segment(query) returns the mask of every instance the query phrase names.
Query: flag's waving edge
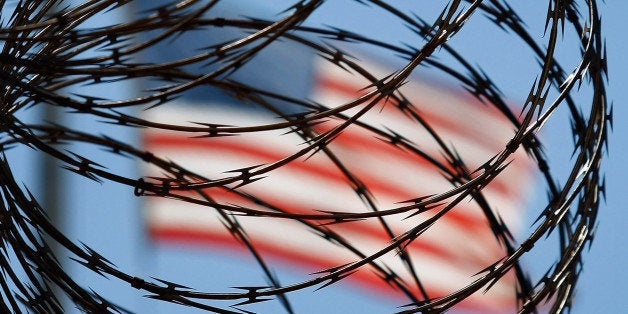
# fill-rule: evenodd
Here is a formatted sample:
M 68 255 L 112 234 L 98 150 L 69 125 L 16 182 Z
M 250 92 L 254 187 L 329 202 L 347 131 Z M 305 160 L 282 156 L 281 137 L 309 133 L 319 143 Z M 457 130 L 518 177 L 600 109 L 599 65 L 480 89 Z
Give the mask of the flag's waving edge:
M 332 212 L 366 213 L 400 208 L 422 198 L 455 189 L 448 172 L 451 165 L 441 145 L 453 148 L 471 172 L 500 152 L 514 133 L 514 126 L 497 111 L 461 91 L 413 79 L 401 88 L 418 113 L 440 137 L 437 141 L 424 125 L 389 101 L 383 101 L 359 119 L 360 123 L 349 126 L 326 146 L 331 154 L 309 153 L 268 172 L 235 189 L 213 187 L 202 190 L 214 203 L 261 210 L 309 214 Z M 475 275 L 507 254 L 493 234 L 481 207 L 470 197 L 466 197 L 412 241 L 404 242 L 407 261 L 397 250 L 390 250 L 351 276 L 349 280 L 369 289 L 400 294 L 381 271 L 389 269 L 420 300 L 421 294 L 411 272 L 415 272 L 430 298 L 446 295 L 472 282 Z M 398 238 L 422 225 L 456 197 L 452 197 L 419 214 L 414 210 L 384 217 L 383 222 L 376 218 L 332 224 L 318 221 L 248 216 L 230 216 L 262 255 L 299 266 L 311 273 L 354 262 L 381 252 Z M 146 129 L 142 134 L 145 148 L 156 156 L 173 162 L 208 179 L 228 178 L 248 167 L 272 164 L 308 147 L 306 141 L 295 132 L 283 129 L 239 134 L 235 136 L 192 138 L 193 134 Z M 214 208 L 167 198 L 147 197 L 145 210 L 151 236 L 156 240 L 177 241 L 244 249 L 223 216 Z M 521 224 L 526 182 L 530 180 L 531 163 L 522 151 L 511 155 L 512 163 L 480 192 L 493 210 L 515 233 Z M 143 118 L 153 121 L 184 121 L 209 124 L 247 126 L 282 122 L 278 118 L 234 107 L 181 104 L 174 104 L 147 111 Z M 338 107 L 366 93 L 369 82 L 330 63 L 322 61 L 316 64 L 317 73 L 311 100 L 327 107 Z M 515 279 L 509 273 L 484 294 L 477 293 L 463 303 L 466 307 L 497 312 L 515 307 Z M 312 126 L 312 132 L 323 134 L 344 122 L 342 116 Z M 396 145 L 383 134 L 395 135 L 407 145 Z M 146 168 L 146 177 L 161 176 L 157 168 Z M 386 68 L 377 69 L 374 64 L 371 72 L 386 75 Z M 349 117 L 361 108 L 355 108 L 341 113 Z M 244 182 L 235 182 L 228 187 L 233 188 Z M 413 271 L 409 270 L 407 260 L 411 263 Z

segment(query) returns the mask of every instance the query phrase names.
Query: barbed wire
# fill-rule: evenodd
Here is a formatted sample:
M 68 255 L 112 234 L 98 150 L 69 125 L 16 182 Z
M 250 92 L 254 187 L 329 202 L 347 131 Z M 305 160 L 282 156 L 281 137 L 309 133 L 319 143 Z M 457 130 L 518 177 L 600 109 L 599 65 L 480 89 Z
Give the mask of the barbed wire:
M 605 187 L 600 167 L 612 116 L 605 97 L 606 53 L 597 1 L 548 0 L 544 42 L 540 45 L 507 0 L 449 1 L 433 22 L 378 0 L 355 1 L 395 18 L 423 40 L 420 46 L 397 44 L 336 27 L 314 27 L 304 22 L 327 2 L 321 0 L 297 1 L 274 20 L 211 15 L 221 1 L 185 1 L 168 3 L 143 11 L 124 22 L 90 28 L 84 26 L 95 16 L 126 10 L 134 1 L 94 0 L 77 4 L 58 1 L 19 1 L 12 10 L 2 1 L 0 77 L 3 86 L 1 150 L 24 145 L 58 160 L 70 171 L 95 181 L 110 181 L 133 188 L 137 196 L 166 198 L 208 207 L 217 211 L 226 228 L 252 253 L 268 280 L 268 287 L 241 287 L 241 292 L 204 292 L 159 279 L 138 278 L 123 271 L 87 245 L 73 242 L 47 218 L 46 213 L 29 189 L 20 187 L 7 157 L 1 159 L 2 210 L 0 221 L 3 312 L 63 312 L 57 293 L 64 293 L 84 312 L 122 312 L 127 311 L 76 282 L 56 257 L 48 242 L 55 241 L 73 254 L 72 259 L 95 272 L 128 283 L 130 287 L 144 291 L 152 298 L 220 313 L 246 312 L 239 306 L 279 298 L 287 312 L 293 311 L 287 296 L 294 291 L 336 283 L 367 266 L 411 301 L 400 313 L 441 312 L 488 288 L 509 273 L 515 273 L 517 308 L 520 313 L 537 312 L 542 302 L 551 301 L 551 313 L 569 310 L 582 264 L 582 250 L 593 238 L 599 206 Z M 20 112 L 43 106 L 60 107 L 116 125 L 168 131 L 205 138 L 221 137 L 274 130 L 297 134 L 306 144 L 301 149 L 272 163 L 237 169 L 221 179 L 213 179 L 123 141 L 59 124 L 22 122 Z M 500 152 L 473 170 L 399 89 L 420 66 L 428 66 L 455 79 L 474 96 L 500 112 L 516 131 Z M 433 297 L 425 288 L 404 249 L 469 196 L 480 207 L 497 242 L 504 247 L 504 254 L 464 287 L 445 296 Z M 450 182 L 453 188 L 433 195 L 418 195 L 414 201 L 395 208 L 379 208 L 368 187 L 343 162 L 328 145 L 350 126 L 360 126 L 380 140 L 425 160 Z M 371 83 L 361 96 L 336 108 L 232 79 L 231 75 L 272 45 L 285 43 L 304 47 L 337 66 L 357 74 Z M 242 188 L 294 161 L 316 154 L 330 158 L 369 210 L 360 212 L 342 210 L 296 213 L 274 205 Z M 275 278 L 266 260 L 238 220 L 243 215 L 266 219 L 289 219 L 353 253 L 357 261 L 321 271 L 304 282 L 283 285 Z M 484 16 L 529 47 L 541 67 L 520 113 L 513 112 L 494 81 L 450 44 L 472 16 Z M 549 199 L 540 211 L 536 226 L 521 242 L 515 239 L 482 190 L 505 170 L 517 149 L 524 148 L 546 182 Z M 125 109 L 167 106 L 199 86 L 212 86 L 282 118 L 278 123 L 241 126 L 207 123 L 194 125 L 150 121 Z M 546 158 L 538 134 L 558 109 L 566 106 L 575 142 L 570 173 L 559 183 Z M 433 137 L 443 157 L 433 155 L 393 131 L 360 121 L 360 117 L 384 102 L 402 112 Z M 171 60 L 146 62 L 143 54 L 187 32 L 207 31 L 215 28 L 240 30 L 242 35 Z M 88 157 L 62 148 L 61 143 L 87 143 L 159 168 L 162 175 L 139 178 L 109 169 Z M 390 244 L 368 254 L 327 226 L 376 219 L 388 232 Z M 376 76 L 347 52 L 329 43 L 333 41 L 380 49 L 405 60 L 404 66 L 387 77 Z M 535 249 L 535 245 L 549 234 L 559 234 L 559 251 L 555 261 L 540 280 L 530 279 L 521 259 Z M 163 84 L 127 99 L 104 99 L 81 87 L 152 80 Z M 565 71 L 555 58 L 565 32 L 579 38 L 579 62 L 571 72 Z M 395 215 L 414 215 L 430 210 L 436 213 L 401 233 L 394 233 L 383 218 Z M 415 282 L 406 282 L 379 259 L 390 252 L 397 252 Z M 254 203 L 257 207 L 216 201 L 207 188 L 226 189 Z M 314 127 L 329 118 L 340 123 L 323 132 Z M 590 97 L 586 103 L 573 97 L 577 90 L 587 90 Z M 458 63 L 458 68 L 434 56 L 444 54 Z M 222 299 L 235 302 L 228 307 L 213 305 Z

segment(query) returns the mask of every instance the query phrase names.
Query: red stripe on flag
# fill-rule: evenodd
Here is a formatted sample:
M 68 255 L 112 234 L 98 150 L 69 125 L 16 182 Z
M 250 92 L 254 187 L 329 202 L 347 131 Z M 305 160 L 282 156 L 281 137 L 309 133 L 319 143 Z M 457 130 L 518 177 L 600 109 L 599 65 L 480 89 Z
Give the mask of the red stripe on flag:
M 498 256 L 504 253 L 503 249 L 499 247 L 496 241 L 492 240 L 488 228 L 482 228 L 472 225 L 461 226 L 454 223 L 455 230 L 466 237 L 466 240 L 472 239 L 476 243 L 482 243 L 483 254 L 470 254 L 462 249 L 469 245 L 459 245 L 461 242 L 451 243 L 453 245 L 444 245 L 438 241 L 444 239 L 434 238 L 433 233 L 417 238 L 406 249 L 420 251 L 453 261 L 459 261 L 472 262 L 476 264 L 487 264 L 493 261 L 494 256 Z M 390 237 L 375 219 L 367 221 L 347 222 L 339 224 L 327 225 L 326 228 L 340 235 L 347 233 L 358 234 L 368 238 L 374 238 L 379 239 L 383 242 L 390 241 Z M 232 191 L 219 188 L 204 189 L 204 192 L 219 204 L 236 204 L 250 208 L 265 209 L 251 200 L 239 195 Z M 312 213 L 302 209 L 296 204 L 285 198 L 269 193 L 263 195 L 256 195 L 269 204 L 286 212 L 293 213 Z M 394 229 L 402 228 L 392 218 L 387 216 L 389 225 Z M 439 222 L 440 226 L 451 223 L 450 217 Z M 408 228 L 397 232 L 398 234 Z
M 220 247 L 225 251 L 246 253 L 247 249 L 228 234 L 219 234 L 212 232 L 183 227 L 149 227 L 148 233 L 150 237 L 158 241 L 196 245 L 203 247 Z M 292 250 L 274 246 L 269 242 L 257 241 L 254 246 L 265 255 L 274 260 L 303 269 L 307 268 L 311 273 L 339 265 L 330 262 L 328 258 L 322 258 L 315 254 L 306 254 L 296 253 Z M 351 280 L 346 281 L 378 297 L 405 298 L 400 290 L 392 289 L 390 285 L 383 284 L 382 278 L 378 277 L 373 271 L 363 269 L 350 276 Z M 509 297 L 501 298 L 491 296 L 489 300 L 484 296 L 476 296 L 466 299 L 458 305 L 468 311 L 483 313 L 503 313 L 505 309 L 514 308 L 513 298 Z M 430 285 L 426 287 L 429 297 L 443 296 L 453 292 Z M 415 295 L 420 295 L 420 291 L 413 285 L 408 286 Z M 508 275 L 500 281 L 512 281 L 512 275 Z
M 194 149 L 200 152 L 205 149 L 210 150 L 228 151 L 233 154 L 238 154 L 242 156 L 252 156 L 262 162 L 270 163 L 278 160 L 284 157 L 281 153 L 268 149 L 264 149 L 244 143 L 238 142 L 232 139 L 216 139 L 206 140 L 192 139 L 158 133 L 147 133 L 144 137 L 145 146 L 152 148 L 152 151 L 160 151 L 167 148 L 173 149 L 186 147 L 186 149 Z M 326 166 L 321 165 L 310 160 L 307 164 L 299 161 L 295 161 L 287 165 L 288 171 L 298 171 L 312 177 L 320 179 L 321 183 L 332 181 L 341 182 L 346 185 L 346 180 L 338 170 L 332 171 L 336 168 L 332 165 Z M 376 178 L 368 177 L 358 174 L 366 186 L 370 188 L 374 194 L 385 193 L 392 195 L 396 199 L 400 201 L 416 198 L 418 195 L 400 189 L 390 185 L 381 184 Z M 446 215 L 445 219 L 454 223 L 461 227 L 476 231 L 486 231 L 486 221 L 483 217 L 461 214 L 465 211 L 462 209 L 459 211 L 453 211 Z M 332 210 L 327 208 L 317 208 L 317 210 Z M 265 194 L 263 198 L 272 197 L 270 194 Z M 464 204 L 460 204 L 458 208 L 465 208 Z M 425 166 L 431 166 L 425 162 L 423 162 Z M 303 213 L 313 213 L 305 211 L 299 211 Z
M 338 136 L 334 140 L 329 146 L 333 149 L 339 147 L 347 151 L 364 151 L 381 156 L 394 156 L 394 159 L 403 160 L 434 172 L 438 172 L 439 168 L 428 161 L 383 141 L 378 140 L 374 140 L 374 135 L 369 134 L 364 130 L 358 130 L 356 126 L 347 128 Z M 511 184 L 505 184 L 503 177 L 498 176 L 491 184 L 491 188 L 497 192 L 510 197 L 519 196 L 518 189 Z M 454 168 L 446 161 L 442 154 L 431 155 L 450 171 Z M 328 131 L 333 127 L 328 124 L 321 124 L 316 127 L 317 131 L 322 133 Z
M 440 90 L 452 96 L 452 98 L 468 107 L 475 107 L 474 117 L 465 116 L 461 119 L 453 112 L 449 112 L 445 115 L 437 113 L 435 109 L 439 100 L 432 100 L 430 104 L 420 103 L 414 103 L 415 107 L 422 118 L 437 130 L 446 130 L 458 133 L 472 141 L 487 147 L 501 149 L 505 144 L 495 140 L 494 135 L 505 132 L 512 137 L 515 128 L 496 108 L 483 104 L 476 99 L 453 90 L 445 90 L 441 87 L 434 87 L 433 90 Z M 368 82 L 361 83 L 353 76 L 343 72 L 333 74 L 329 73 L 338 70 L 332 68 L 331 71 L 322 71 L 317 75 L 315 84 L 322 94 L 337 94 L 348 101 L 355 99 L 365 94 L 364 87 Z M 383 100 L 380 107 L 394 118 L 400 121 L 410 121 L 400 110 L 390 108 L 391 104 L 387 106 Z M 502 125 L 498 133 L 488 131 L 485 125 L 479 125 L 472 122 L 479 117 Z M 413 89 L 426 89 L 426 87 L 418 87 L 410 83 L 404 94 L 413 102 L 413 96 L 420 95 L 421 91 L 413 91 Z

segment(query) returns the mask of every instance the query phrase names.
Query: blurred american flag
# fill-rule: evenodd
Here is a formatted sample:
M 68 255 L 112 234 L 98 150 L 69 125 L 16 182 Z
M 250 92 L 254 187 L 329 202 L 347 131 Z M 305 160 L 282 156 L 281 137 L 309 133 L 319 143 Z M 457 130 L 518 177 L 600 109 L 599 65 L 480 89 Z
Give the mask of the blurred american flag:
M 319 153 L 293 161 L 267 174 L 261 179 L 236 189 L 212 188 L 204 190 L 216 203 L 268 210 L 267 206 L 253 200 L 258 199 L 275 208 L 294 213 L 349 212 L 369 212 L 401 207 L 412 203 L 414 199 L 444 192 L 455 187 L 435 164 L 409 150 L 393 145 L 371 130 L 358 125 L 351 125 L 329 144 L 328 148 L 346 168 L 342 170 L 327 154 Z M 356 261 L 379 251 L 391 244 L 391 236 L 401 235 L 434 214 L 440 207 L 408 218 L 413 211 L 384 217 L 385 224 L 375 218 L 336 224 L 307 223 L 289 219 L 245 216 L 231 216 L 259 252 L 273 262 L 288 263 L 312 273 Z M 473 276 L 505 255 L 479 206 L 470 199 L 460 203 L 405 248 L 414 270 L 430 297 L 444 296 L 474 281 Z M 447 147 L 453 147 L 471 171 L 480 166 L 500 151 L 512 136 L 514 127 L 496 110 L 462 90 L 414 78 L 400 89 Z M 296 134 L 281 130 L 247 133 L 226 137 L 196 138 L 194 134 L 145 129 L 142 134 L 145 149 L 162 158 L 168 159 L 207 178 L 216 179 L 232 176 L 234 170 L 275 162 L 306 147 L 305 141 Z M 145 212 L 150 235 L 154 240 L 192 243 L 246 252 L 246 246 L 227 228 L 228 224 L 215 209 L 166 198 L 147 198 Z M 531 177 L 531 165 L 524 152 L 518 151 L 510 165 L 482 191 L 492 207 L 515 233 L 520 226 L 523 218 L 523 202 Z M 181 103 L 176 106 L 167 105 L 145 112 L 144 119 L 161 122 L 182 121 L 247 126 L 281 122 L 277 117 L 246 109 L 242 106 L 199 103 Z M 398 134 L 438 162 L 448 165 L 439 144 L 423 125 L 388 102 L 383 101 L 358 120 L 390 134 Z M 337 107 L 363 95 L 370 82 L 329 62 L 316 62 L 314 85 L 309 99 L 329 107 Z M 477 294 L 465 301 L 466 308 L 499 312 L 515 307 L 515 284 L 513 276 L 506 276 L 484 294 Z M 399 290 L 382 280 L 383 274 L 370 266 L 351 275 L 348 280 L 368 290 L 399 294 Z M 376 264 L 397 274 L 415 295 L 420 295 L 411 271 L 396 251 L 392 250 L 376 260 Z M 340 119 L 328 119 L 323 123 L 315 125 L 314 130 L 320 134 L 342 123 Z M 375 202 L 371 203 L 356 193 L 355 182 L 360 182 Z M 390 70 L 371 61 L 369 71 L 385 76 Z M 326 237 L 326 232 L 332 232 L 351 245 L 352 249 Z M 157 169 L 145 168 L 146 176 L 158 175 Z M 351 116 L 358 108 L 343 113 Z

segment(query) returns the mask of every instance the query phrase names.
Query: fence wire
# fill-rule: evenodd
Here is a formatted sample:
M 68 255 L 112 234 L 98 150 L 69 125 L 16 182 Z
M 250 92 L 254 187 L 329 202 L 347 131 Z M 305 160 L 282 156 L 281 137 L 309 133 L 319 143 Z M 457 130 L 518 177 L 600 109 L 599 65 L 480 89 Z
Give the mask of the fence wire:
M 95 0 L 82 2 L 34 1 L 2 2 L 0 81 L 2 85 L 1 143 L 2 151 L 21 145 L 57 159 L 70 172 L 97 181 L 112 181 L 132 188 L 138 197 L 160 197 L 206 206 L 219 213 L 229 231 L 249 248 L 268 280 L 268 287 L 245 287 L 238 293 L 227 287 L 224 292 L 199 291 L 160 279 L 136 277 L 120 269 L 88 245 L 71 240 L 47 218 L 45 208 L 11 171 L 15 165 L 5 156 L 1 158 L 0 182 L 2 198 L 0 221 L 3 312 L 63 312 L 58 296 L 63 293 L 84 312 L 125 312 L 124 305 L 119 306 L 73 280 L 51 248 L 53 242 L 69 252 L 77 263 L 111 279 L 127 282 L 130 289 L 140 289 L 150 298 L 219 313 L 244 313 L 242 305 L 278 298 L 291 313 L 290 292 L 336 283 L 367 266 L 408 298 L 400 313 L 441 312 L 450 309 L 478 291 L 484 291 L 509 273 L 516 277 L 516 306 L 520 313 L 536 312 L 549 301 L 549 311 L 560 313 L 571 308 L 585 247 L 593 238 L 600 201 L 604 194 L 604 179 L 600 171 L 612 115 L 606 99 L 606 52 L 597 0 L 548 0 L 543 37 L 533 34 L 508 1 L 492 0 L 475 1 L 450 0 L 435 19 L 422 18 L 419 4 L 410 12 L 379 0 L 358 0 L 355 4 L 393 18 L 417 35 L 416 45 L 398 44 L 397 39 L 381 40 L 371 35 L 331 26 L 312 26 L 306 21 L 328 3 L 322 0 L 296 1 L 273 19 L 213 14 L 222 1 L 173 1 L 130 15 L 125 22 L 86 28 L 92 18 L 137 7 L 133 0 Z M 341 211 L 310 213 L 293 213 L 273 206 L 239 189 L 301 157 L 316 154 L 330 156 L 364 204 L 376 204 L 368 188 L 337 159 L 329 145 L 350 125 L 358 125 L 385 142 L 428 160 L 452 184 L 452 189 L 433 195 L 417 195 L 416 201 L 403 206 L 360 212 Z M 299 135 L 307 144 L 292 155 L 272 163 L 238 170 L 220 179 L 211 179 L 122 140 L 68 125 L 20 120 L 21 112 L 49 106 L 116 125 L 146 129 L 162 129 L 208 139 L 276 129 Z M 421 289 L 422 277 L 409 266 L 415 282 L 402 281 L 396 273 L 379 262 L 380 255 L 395 251 L 404 260 L 404 249 L 458 204 L 470 198 L 483 210 L 488 228 L 504 249 L 504 254 L 463 288 L 438 298 Z M 470 169 L 454 148 L 436 132 L 399 88 L 423 65 L 452 78 L 479 99 L 498 110 L 513 125 L 513 137 L 479 169 Z M 274 44 L 297 45 L 372 82 L 365 94 L 338 108 L 268 89 L 261 89 L 232 79 L 231 75 Z M 237 220 L 242 215 L 268 219 L 277 218 L 290 219 L 354 253 L 357 261 L 318 273 L 303 282 L 283 285 L 275 278 L 264 255 L 256 247 Z M 472 17 L 487 19 L 529 48 L 540 69 L 520 112 L 513 112 L 494 80 L 449 43 L 458 36 Z M 515 240 L 482 191 L 508 166 L 514 152 L 523 147 L 546 183 L 548 194 L 546 206 L 538 209 L 538 221 L 524 238 Z M 249 126 L 214 124 L 172 124 L 149 121 L 128 108 L 164 107 L 202 86 L 212 86 L 284 119 L 278 123 Z M 391 235 L 391 243 L 374 254 L 364 254 L 326 225 L 421 213 L 430 209 L 436 213 L 402 233 Z M 377 108 L 383 100 L 417 122 L 417 128 L 428 130 L 445 158 L 431 155 L 406 139 L 378 125 L 369 125 L 359 120 L 360 115 Z M 568 112 L 574 146 L 569 174 L 558 178 L 547 160 L 538 134 L 561 107 Z M 184 51 L 182 57 L 158 62 L 143 61 L 146 54 L 188 32 L 198 33 L 218 29 L 235 29 L 242 35 L 195 51 Z M 161 176 L 140 178 L 113 170 L 63 145 L 86 143 L 161 169 Z M 406 61 L 399 70 L 386 77 L 377 77 L 341 47 L 346 42 L 364 49 L 375 48 Z M 535 245 L 551 234 L 560 240 L 554 263 L 540 279 L 531 279 L 521 259 L 535 250 Z M 108 99 L 92 92 L 94 86 L 104 88 L 117 82 L 159 82 L 128 99 Z M 569 71 L 557 62 L 564 36 L 578 37 L 578 64 Z M 251 200 L 263 208 L 217 202 L 204 191 L 209 188 L 225 188 Z M 317 132 L 313 126 L 328 119 L 341 122 L 329 131 Z

